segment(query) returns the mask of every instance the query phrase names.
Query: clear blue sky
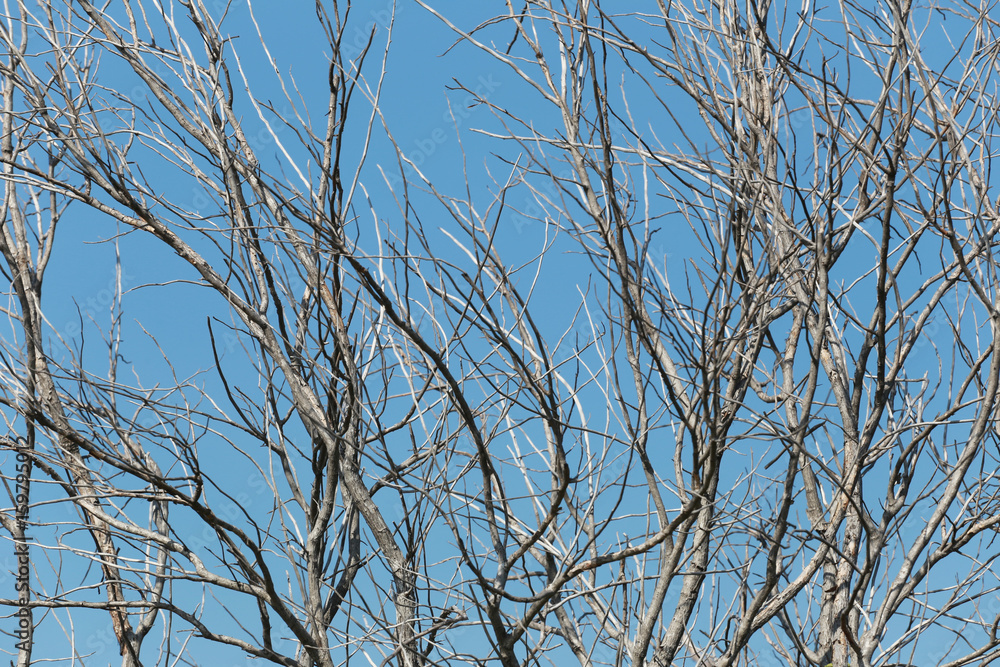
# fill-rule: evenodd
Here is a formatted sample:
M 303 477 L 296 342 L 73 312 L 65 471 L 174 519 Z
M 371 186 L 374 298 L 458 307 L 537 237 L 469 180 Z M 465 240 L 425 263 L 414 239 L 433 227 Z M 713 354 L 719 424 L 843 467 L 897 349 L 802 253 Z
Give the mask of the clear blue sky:
M 474 202 L 483 209 L 491 200 L 491 179 L 504 181 L 503 160 L 514 161 L 520 149 L 481 136 L 473 130 L 502 131 L 496 115 L 455 86 L 461 84 L 540 127 L 558 128 L 558 118 L 510 69 L 465 42 L 455 45 L 455 33 L 415 3 L 404 0 L 397 8 L 370 154 L 358 180 L 372 199 L 378 218 L 389 223 L 398 216 L 383 174 L 398 188 L 396 157 L 381 127 L 383 119 L 398 145 L 440 192 L 462 198 L 468 184 Z M 92 336 L 84 355 L 95 374 L 107 366 L 106 351 L 95 337 L 108 326 L 117 275 L 126 291 L 124 357 L 145 381 L 170 375 L 160 353 L 170 359 L 176 374 L 219 392 L 210 350 L 205 344 L 206 318 L 218 314 L 218 297 L 190 283 L 196 277 L 187 264 L 138 232 L 109 241 L 125 231 L 79 207 L 62 228 L 46 290 L 46 308 L 53 330 L 75 346 Z M 584 255 L 567 253 L 574 245 L 541 223 L 513 213 L 504 218 L 499 250 L 510 264 L 533 259 L 547 242 L 551 245 L 540 268 L 520 273 L 521 288 L 537 279 L 534 312 L 546 314 L 540 323 L 553 337 L 565 331 L 593 269 Z M 296 81 L 314 128 L 325 124 L 327 57 L 310 3 L 258 3 L 256 18 L 270 51 L 287 82 Z M 255 25 L 238 2 L 223 25 L 259 98 L 270 98 L 278 109 L 290 111 L 260 45 Z M 356 54 L 373 26 L 377 33 L 364 70 L 364 82 L 376 89 L 392 3 L 385 0 L 353 1 L 345 50 Z M 684 259 L 702 254 L 685 223 L 665 218 L 651 246 L 652 260 L 677 271 Z M 228 456 L 225 443 L 207 436 L 202 454 L 217 441 L 221 455 L 214 462 L 234 479 L 247 479 L 237 504 L 249 511 L 269 505 L 266 490 L 254 484 L 252 466 Z M 455 225 L 428 194 L 413 193 L 427 237 L 440 256 L 462 257 L 445 232 Z M 168 165 L 152 162 L 145 166 L 147 179 L 196 210 L 208 205 L 204 194 L 178 178 Z M 285 168 L 291 183 L 296 178 L 249 104 L 244 107 L 245 128 L 267 169 Z M 469 29 L 493 15 L 499 4 L 451 1 L 440 5 L 454 23 Z M 142 88 L 110 55 L 105 54 L 100 83 L 125 91 L 140 108 L 145 104 Z M 95 612 L 95 630 L 87 636 L 86 647 L 97 652 L 90 664 L 117 663 L 118 655 L 107 635 L 107 614 Z M 367 119 L 372 109 L 357 91 L 348 146 L 358 155 L 364 144 Z M 206 665 L 214 658 L 223 666 L 259 663 L 202 641 L 206 648 L 196 651 Z M 374 237 L 365 220 L 372 220 L 361 189 L 356 193 L 357 230 L 363 246 L 374 247 Z M 524 187 L 506 204 L 531 216 L 541 213 Z M 37 644 L 37 658 L 65 655 L 65 645 L 46 638 Z M 502 49 L 513 35 L 487 27 L 478 36 Z M 873 257 L 859 253 L 843 266 L 846 281 L 858 267 L 871 266 Z M 640 120 L 651 101 L 636 89 L 631 113 Z M 278 133 L 295 160 L 301 160 L 290 131 Z M 234 378 L 255 384 L 252 369 L 233 366 Z M 240 359 L 234 340 L 222 334 L 223 352 Z M 586 397 L 600 419 L 601 396 L 594 390 Z M 654 216 L 672 213 L 669 203 L 657 199 Z M 737 484 L 744 470 L 727 470 L 727 481 Z M 637 123 L 642 131 L 657 132 L 654 113 L 649 124 Z M 677 113 L 681 122 L 690 112 L 678 103 Z M 552 193 L 540 178 L 533 186 Z M 86 321 L 82 333 L 77 323 L 79 315 Z M 924 359 L 930 369 L 937 361 L 929 356 Z M 470 645 L 482 638 L 468 633 Z M 757 462 L 747 453 L 747 467 Z M 157 334 L 155 342 L 142 329 Z M 209 3 L 215 12 L 224 4 Z M 170 282 L 170 286 L 143 287 Z

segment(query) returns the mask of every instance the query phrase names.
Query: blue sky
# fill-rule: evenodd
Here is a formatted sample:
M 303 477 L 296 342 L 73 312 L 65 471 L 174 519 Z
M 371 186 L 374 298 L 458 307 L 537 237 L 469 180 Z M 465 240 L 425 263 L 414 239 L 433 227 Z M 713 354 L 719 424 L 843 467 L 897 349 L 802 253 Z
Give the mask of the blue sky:
M 360 90 L 356 92 L 347 147 L 348 171 L 353 171 L 363 149 L 370 151 L 358 179 L 351 230 L 363 249 L 372 250 L 386 230 L 400 230 L 402 217 L 417 215 L 435 255 L 462 263 L 466 257 L 451 237 L 462 238 L 443 203 L 418 188 L 417 169 L 445 197 L 470 198 L 480 213 L 490 206 L 522 150 L 512 142 L 504 144 L 477 131 L 504 132 L 498 115 L 457 85 L 549 132 L 559 129 L 559 119 L 514 72 L 474 46 L 457 40 L 452 30 L 413 1 L 397 5 L 371 139 L 365 134 L 373 109 Z M 205 336 L 209 317 L 220 317 L 214 328 L 226 373 L 249 388 L 257 387 L 260 378 L 239 347 L 243 338 L 226 333 L 227 312 L 220 315 L 218 296 L 194 283 L 194 270 L 160 244 L 76 205 L 63 223 L 46 287 L 45 304 L 52 330 L 75 348 L 84 344 L 85 367 L 98 374 L 108 366 L 107 353 L 98 336 L 111 324 L 117 283 L 124 292 L 124 367 L 145 383 L 168 383 L 172 373 L 218 397 L 222 389 Z M 543 207 L 539 199 L 559 196 L 551 181 L 538 176 L 512 192 L 496 243 L 508 265 L 526 264 L 515 278 L 520 290 L 535 284 L 532 306 L 550 342 L 563 335 L 588 337 L 589 327 L 569 328 L 585 293 L 600 330 L 602 317 L 597 308 L 607 287 L 561 226 L 567 226 L 574 212 Z M 263 3 L 256 8 L 256 25 L 242 7 L 234 4 L 223 26 L 257 97 L 287 115 L 298 104 L 316 129 L 325 126 L 327 59 L 310 3 Z M 650 177 L 650 261 L 679 279 L 689 258 L 704 261 L 707 255 L 683 219 L 683 208 L 663 197 L 667 188 Z M 270 510 L 271 500 L 255 469 L 256 455 L 234 456 L 222 435 L 194 430 L 206 463 L 237 481 L 238 492 L 218 506 L 233 514 Z M 371 92 L 377 88 L 393 4 L 384 0 L 352 3 L 345 53 L 356 55 L 373 27 L 376 35 L 360 81 Z M 299 184 L 292 162 L 305 171 L 305 155 L 291 130 L 275 130 L 281 148 L 244 98 L 242 124 L 265 168 L 285 171 L 293 188 Z M 214 204 L 205 192 L 147 148 L 133 149 L 151 189 L 171 195 L 181 207 L 211 216 Z M 620 94 L 624 87 L 640 135 L 670 143 L 671 120 L 623 69 L 622 84 L 608 84 Z M 100 83 L 118 90 L 141 110 L 150 102 L 141 85 L 109 54 L 103 56 Z M 450 2 L 440 4 L 451 21 L 464 28 L 473 28 L 497 12 L 498 3 Z M 107 637 L 106 613 L 94 612 L 94 630 L 84 629 L 87 649 L 97 651 L 92 665 L 117 660 L 117 651 Z M 725 481 L 750 493 L 746 470 L 771 459 L 771 450 L 748 449 L 731 458 L 741 463 L 726 470 Z M 832 278 L 850 282 L 876 261 L 874 246 L 858 245 Z M 399 211 L 392 192 L 400 193 L 399 165 L 385 128 L 412 164 L 402 168 L 411 182 L 412 211 Z M 238 653 L 205 642 L 195 653 L 207 664 L 256 664 Z M 581 391 L 588 413 L 575 415 L 607 428 L 604 398 L 596 386 Z M 296 83 L 299 91 L 286 100 L 258 39 L 258 26 L 286 84 Z M 670 109 L 678 126 L 700 127 L 691 105 L 678 98 Z M 476 37 L 503 50 L 511 36 L 507 28 L 485 27 Z M 855 289 L 856 309 L 870 310 L 870 276 Z M 911 369 L 913 375 L 937 369 L 937 358 L 922 352 Z M 625 170 L 638 197 L 648 174 L 633 165 Z M 789 129 L 808 152 L 813 128 L 805 123 Z M 44 642 L 38 645 L 38 658 L 65 654 L 64 644 Z M 483 638 L 470 630 L 460 640 L 475 649 Z M 643 517 L 646 495 L 627 510 Z M 942 326 L 929 331 L 947 345 L 948 330 Z M 627 456 L 627 448 L 615 442 L 608 456 Z M 932 273 L 940 269 L 929 255 L 922 272 Z M 885 493 L 873 483 L 872 505 Z M 490 345 L 478 340 L 471 348 L 486 353 Z M 951 438 L 960 439 L 967 427 L 952 428 Z M 404 437 L 389 444 L 405 453 Z M 576 464 L 583 466 L 583 448 L 574 452 Z M 216 0 L 209 9 L 219 13 L 226 5 Z M 583 357 L 597 367 L 597 351 Z M 487 395 L 488 387 L 476 387 L 470 393 Z M 440 523 L 435 537 L 449 539 Z M 621 526 L 638 525 L 642 520 L 629 518 Z M 818 434 L 816 450 L 829 446 Z M 609 531 L 606 547 L 620 539 Z M 694 136 L 695 144 L 708 144 L 707 137 Z M 208 252 L 223 258 L 225 247 Z M 541 222 L 549 214 L 559 225 Z M 555 359 L 568 357 L 566 345 Z M 953 353 L 942 349 L 946 365 Z M 559 175 L 566 165 L 553 163 Z M 622 112 L 622 99 L 611 101 Z M 851 73 L 857 83 L 866 75 Z M 223 224 L 215 217 L 204 224 Z M 175 519 L 183 526 L 183 511 Z

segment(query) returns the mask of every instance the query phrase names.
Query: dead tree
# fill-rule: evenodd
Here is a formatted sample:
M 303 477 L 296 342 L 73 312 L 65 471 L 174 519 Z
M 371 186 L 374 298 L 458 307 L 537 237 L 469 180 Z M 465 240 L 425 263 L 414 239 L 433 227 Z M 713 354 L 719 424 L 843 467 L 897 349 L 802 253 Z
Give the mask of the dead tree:
M 1000 366 L 995 249 L 1000 222 L 990 189 L 998 27 L 986 6 L 841 3 L 835 7 L 656 1 L 640 12 L 606 2 L 482 3 L 463 16 L 422 0 L 398 9 L 433 20 L 454 39 L 437 66 L 474 62 L 503 78 L 498 90 L 468 82 L 454 124 L 461 141 L 486 142 L 488 158 L 465 161 L 461 186 L 434 176 L 396 133 L 387 65 L 397 24 L 393 9 L 318 3 L 299 47 L 327 59 L 295 78 L 286 72 L 293 55 L 268 49 L 273 8 L 128 1 L 111 5 L 12 2 L 0 26 L 3 49 L 1 268 L 8 279 L 0 410 L 13 437 L 1 470 L 12 500 L 1 515 L 11 548 L 30 542 L 31 592 L 27 605 L 0 593 L 9 614 L 26 607 L 42 643 L 17 651 L 20 666 L 47 658 L 128 665 L 204 663 L 224 654 L 292 666 L 374 665 L 795 665 L 986 664 L 1000 656 L 993 536 L 1000 517 L 995 417 Z M 17 523 L 17 454 L 31 461 L 27 524 Z M 84 260 L 106 288 L 86 299 Z

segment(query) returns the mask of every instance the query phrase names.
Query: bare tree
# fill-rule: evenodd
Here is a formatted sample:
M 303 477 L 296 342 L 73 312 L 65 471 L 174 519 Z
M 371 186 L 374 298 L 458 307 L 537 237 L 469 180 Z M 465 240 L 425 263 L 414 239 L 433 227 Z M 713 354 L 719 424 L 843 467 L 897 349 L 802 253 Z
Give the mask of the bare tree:
M 1 514 L 11 552 L 30 554 L 30 595 L 1 602 L 33 624 L 35 643 L 10 644 L 20 667 L 48 658 L 87 664 L 204 664 L 243 655 L 284 665 L 698 665 L 985 665 L 1000 657 L 1000 582 L 992 569 L 1000 513 L 996 413 L 999 355 L 996 256 L 1000 218 L 990 195 L 999 44 L 993 5 L 935 4 L 657 2 L 623 12 L 615 3 L 482 3 L 474 20 L 421 0 L 399 11 L 424 12 L 455 38 L 446 55 L 504 70 L 498 92 L 458 79 L 479 121 L 457 137 L 492 151 L 456 190 L 407 149 L 388 106 L 395 10 L 317 2 L 309 30 L 322 65 L 293 78 L 287 54 L 269 50 L 267 9 L 218 3 L 27 3 L 7 4 L 0 32 L 3 47 L 3 272 L 10 279 L 0 401 L 10 434 L 2 471 L 12 503 Z M 111 282 L 92 308 L 74 289 L 75 260 L 100 255 Z M 77 297 L 77 317 L 62 326 L 52 318 L 68 294 Z

